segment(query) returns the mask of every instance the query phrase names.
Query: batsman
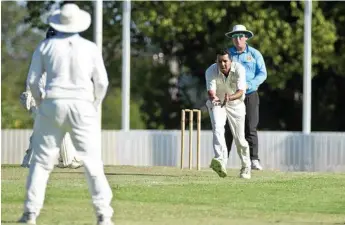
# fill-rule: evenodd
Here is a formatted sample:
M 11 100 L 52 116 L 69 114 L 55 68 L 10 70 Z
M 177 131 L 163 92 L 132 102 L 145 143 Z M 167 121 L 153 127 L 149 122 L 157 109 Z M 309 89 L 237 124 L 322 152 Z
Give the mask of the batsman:
M 69 133 L 66 133 L 61 145 L 60 150 L 60 156 L 58 160 L 58 164 L 57 167 L 62 168 L 70 168 L 75 169 L 79 168 L 83 166 L 82 161 L 78 160 L 76 154 L 76 150 L 74 147 L 71 139 Z M 30 112 L 33 119 L 35 119 L 39 103 L 36 103 L 30 91 L 29 87 L 26 87 L 26 91 L 20 95 L 20 101 L 24 108 Z M 32 141 L 35 134 L 33 133 L 30 138 L 29 148 L 27 150 L 22 162 L 21 166 L 25 168 L 29 168 L 30 164 L 33 154 Z M 43 99 L 45 94 L 46 74 L 43 74 L 39 84 L 40 91 L 41 95 L 41 99 Z M 46 39 L 50 38 L 56 34 L 56 31 L 50 27 L 46 34 Z

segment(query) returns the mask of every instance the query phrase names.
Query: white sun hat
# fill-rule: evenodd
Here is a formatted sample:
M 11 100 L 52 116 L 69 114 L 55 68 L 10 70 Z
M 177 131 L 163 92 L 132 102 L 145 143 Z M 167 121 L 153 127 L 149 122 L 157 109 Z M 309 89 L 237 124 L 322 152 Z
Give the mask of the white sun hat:
M 63 5 L 61 9 L 59 10 L 54 11 L 49 18 L 48 22 L 51 27 L 60 32 L 69 33 L 78 33 L 84 31 L 88 29 L 91 23 L 91 17 L 89 13 L 83 10 L 82 10 L 75 4 L 68 3 L 68 4 Z
M 244 33 L 248 39 L 252 38 L 254 36 L 253 32 L 250 31 L 246 29 L 247 28 L 243 25 L 239 24 L 240 25 L 235 25 L 233 28 L 233 30 L 225 34 L 225 36 L 230 37 L 228 38 L 232 38 L 232 35 L 238 33 Z

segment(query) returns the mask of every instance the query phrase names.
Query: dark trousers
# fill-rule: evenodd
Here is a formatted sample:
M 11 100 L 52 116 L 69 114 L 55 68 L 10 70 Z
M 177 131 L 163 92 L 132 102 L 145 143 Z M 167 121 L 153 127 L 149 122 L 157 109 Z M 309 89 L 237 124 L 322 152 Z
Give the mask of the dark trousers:
M 256 91 L 246 95 L 245 102 L 246 107 L 245 128 L 245 137 L 249 145 L 250 149 L 250 156 L 251 160 L 259 160 L 258 153 L 258 144 L 257 127 L 259 120 L 259 97 L 257 92 Z M 230 153 L 233 139 L 233 137 L 227 120 L 225 127 L 225 138 L 228 151 L 228 158 Z

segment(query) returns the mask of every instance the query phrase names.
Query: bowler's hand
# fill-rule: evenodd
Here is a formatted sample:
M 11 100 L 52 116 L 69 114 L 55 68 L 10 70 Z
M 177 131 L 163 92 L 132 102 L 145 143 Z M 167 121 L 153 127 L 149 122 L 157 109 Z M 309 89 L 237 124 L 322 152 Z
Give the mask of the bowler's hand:
M 213 106 L 217 106 L 221 105 L 221 101 L 220 100 L 217 96 L 214 96 L 209 98 L 213 105 Z
M 218 97 L 215 95 L 214 96 L 210 96 L 209 99 L 212 103 L 213 102 L 220 101 Z
M 212 104 L 213 106 L 217 106 L 221 105 L 220 99 L 216 96 L 216 92 L 213 90 L 209 90 L 208 93 L 209 100 Z

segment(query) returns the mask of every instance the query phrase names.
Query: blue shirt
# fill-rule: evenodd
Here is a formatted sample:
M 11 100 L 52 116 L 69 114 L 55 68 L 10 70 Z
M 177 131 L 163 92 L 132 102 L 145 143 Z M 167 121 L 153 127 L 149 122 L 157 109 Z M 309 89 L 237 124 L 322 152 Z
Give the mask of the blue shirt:
M 234 47 L 233 47 L 229 49 L 232 56 L 232 61 L 241 63 L 245 68 L 246 72 L 246 81 L 248 88 L 246 91 L 246 94 L 249 94 L 257 90 L 260 84 L 261 84 L 265 81 L 267 77 L 267 73 L 265 63 L 262 55 L 259 51 L 254 48 L 247 45 L 246 49 L 241 53 L 238 53 L 236 48 Z

